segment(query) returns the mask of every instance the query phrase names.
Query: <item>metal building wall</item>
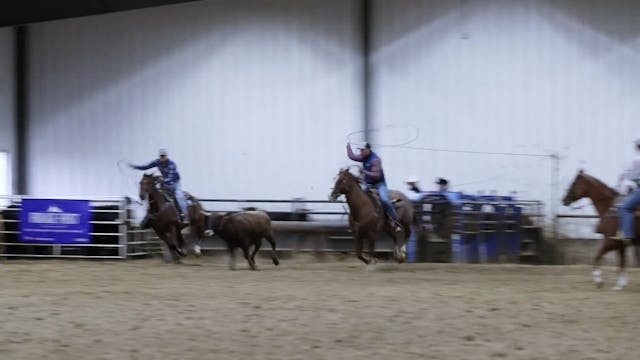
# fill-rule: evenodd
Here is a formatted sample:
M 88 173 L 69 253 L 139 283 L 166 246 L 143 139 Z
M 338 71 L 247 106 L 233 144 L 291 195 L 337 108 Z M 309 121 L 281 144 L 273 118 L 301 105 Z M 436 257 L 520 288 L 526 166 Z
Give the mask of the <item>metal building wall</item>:
M 161 146 L 168 148 L 182 175 L 184 188 L 201 197 L 268 198 L 325 198 L 339 167 L 345 164 L 344 135 L 361 124 L 361 67 L 358 6 L 356 1 L 312 1 L 280 0 L 268 1 L 209 1 L 37 24 L 30 28 L 30 130 L 28 134 L 29 158 L 29 193 L 43 196 L 136 194 L 140 173 L 120 174 L 115 163 L 121 158 L 140 164 L 152 160 Z
M 612 185 L 634 155 L 631 143 L 635 137 L 640 137 L 640 42 L 640 3 L 635 1 L 513 1 L 509 0 L 411 1 L 375 0 L 373 4 L 372 64 L 373 74 L 373 128 L 410 123 L 418 126 L 421 134 L 411 146 L 439 149 L 538 154 L 558 153 L 562 157 L 556 194 L 552 194 L 551 161 L 547 158 L 416 150 L 380 146 L 391 187 L 401 187 L 406 175 L 418 175 L 426 188 L 433 188 L 434 177 L 443 176 L 452 180 L 454 189 L 472 192 L 497 190 L 500 194 L 518 190 L 520 197 L 552 202 L 555 207 L 580 166 Z M 387 145 L 400 144 L 415 135 L 411 128 L 389 128 L 373 134 L 377 143 Z
M 9 161 L 13 165 L 15 162 L 14 157 L 16 152 L 15 133 L 15 94 L 14 61 L 14 53 L 13 28 L 0 28 L 0 151 L 8 153 Z M 12 186 L 9 187 L 6 192 L 12 192 Z M 0 194 L 6 190 L 0 189 Z

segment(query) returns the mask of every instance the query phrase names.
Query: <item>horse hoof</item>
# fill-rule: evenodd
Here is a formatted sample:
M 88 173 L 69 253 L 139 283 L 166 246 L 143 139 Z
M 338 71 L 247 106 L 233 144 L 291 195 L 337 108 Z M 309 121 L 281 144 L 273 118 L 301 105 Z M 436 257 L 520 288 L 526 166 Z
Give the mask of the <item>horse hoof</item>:
M 600 281 L 596 281 L 596 285 L 598 289 L 601 289 L 603 287 L 604 283 L 601 279 Z
M 211 230 L 206 230 L 204 234 L 206 235 L 204 236 L 213 236 L 214 234 L 215 233 Z
M 201 247 L 199 245 L 195 245 L 193 248 L 193 252 L 196 257 L 200 257 L 201 255 Z

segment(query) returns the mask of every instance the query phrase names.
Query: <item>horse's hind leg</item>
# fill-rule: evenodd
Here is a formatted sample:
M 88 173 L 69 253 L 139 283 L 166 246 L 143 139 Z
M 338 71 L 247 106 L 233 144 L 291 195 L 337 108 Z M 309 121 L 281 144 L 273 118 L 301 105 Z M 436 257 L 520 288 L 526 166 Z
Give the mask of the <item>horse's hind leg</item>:
M 626 272 L 626 262 L 625 245 L 619 243 L 618 247 L 619 261 L 619 269 L 618 276 L 616 284 L 613 288 L 613 290 L 622 290 L 627 286 L 628 282 L 628 276 Z
M 257 253 L 261 247 L 262 243 L 262 239 L 259 239 L 255 242 L 254 247 L 254 248 L 250 256 L 251 260 L 255 267 L 256 262 L 255 261 L 255 257 Z
M 401 247 L 398 243 L 398 240 L 397 233 L 392 229 L 388 226 L 384 226 L 384 232 L 393 240 L 394 246 L 393 252 L 393 256 L 396 261 L 396 262 L 400 263 L 404 260 L 403 259 L 401 255 L 402 251 Z
M 271 244 L 272 250 L 272 260 L 274 265 L 279 265 L 279 259 L 277 258 L 276 247 L 276 243 L 272 233 L 271 232 L 264 238 Z
M 242 249 L 245 259 L 248 261 L 249 265 L 252 270 L 256 270 L 255 262 L 252 259 L 249 252 L 249 247 L 247 246 L 243 246 Z M 249 242 L 245 242 L 245 244 L 247 243 Z
M 204 236 L 204 230 L 197 225 L 190 225 L 189 237 L 189 241 L 191 244 L 192 251 L 196 257 L 201 257 L 201 243 Z

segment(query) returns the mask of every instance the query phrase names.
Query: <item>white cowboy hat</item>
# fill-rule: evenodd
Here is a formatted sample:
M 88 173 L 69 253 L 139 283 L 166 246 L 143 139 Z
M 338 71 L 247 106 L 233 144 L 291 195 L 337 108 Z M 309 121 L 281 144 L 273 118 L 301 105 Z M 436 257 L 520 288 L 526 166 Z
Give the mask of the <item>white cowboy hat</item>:
M 417 177 L 413 176 L 411 176 L 406 179 L 406 183 L 417 183 L 418 181 Z

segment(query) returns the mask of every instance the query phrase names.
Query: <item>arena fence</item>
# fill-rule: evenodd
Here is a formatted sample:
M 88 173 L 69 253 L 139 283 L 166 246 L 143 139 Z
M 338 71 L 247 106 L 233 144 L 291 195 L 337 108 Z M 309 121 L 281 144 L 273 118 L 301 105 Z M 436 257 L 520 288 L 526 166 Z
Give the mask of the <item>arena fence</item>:
M 428 247 L 427 255 L 417 256 L 419 261 L 500 262 L 514 262 L 524 256 L 536 256 L 541 236 L 542 203 L 538 201 L 505 201 L 498 198 L 467 198 L 456 203 L 449 209 L 442 209 L 442 199 L 427 196 L 424 201 L 416 203 L 416 215 L 412 238 L 415 254 Z M 3 208 L 0 223 L 0 257 L 8 258 L 23 257 L 41 257 L 119 259 L 142 257 L 163 252 L 163 243 L 149 230 L 142 230 L 131 220 L 127 198 L 89 198 L 91 206 L 92 241 L 88 244 L 44 244 L 24 243 L 19 240 L 19 214 L 22 200 L 29 197 L 12 196 L 7 198 L 9 206 Z M 326 200 L 214 199 L 199 199 L 207 211 L 238 211 L 249 208 L 255 208 L 267 211 L 271 216 L 278 241 L 278 251 L 353 252 L 353 241 L 348 229 L 347 205 L 343 202 L 331 202 Z M 226 250 L 226 245 L 217 237 L 204 239 L 203 248 L 204 253 Z M 392 241 L 382 236 L 376 247 L 379 252 L 392 251 Z M 438 247 L 443 249 L 441 256 L 434 255 Z M 187 230 L 184 237 L 188 240 Z
M 0 228 L 0 257 L 9 258 L 87 258 L 110 259 L 123 259 L 127 257 L 128 250 L 127 245 L 127 199 L 113 197 L 82 199 L 74 199 L 66 198 L 62 199 L 48 198 L 48 200 L 88 200 L 90 207 L 90 219 L 91 229 L 89 233 L 91 241 L 87 243 L 77 243 L 69 244 L 24 242 L 20 241 L 20 214 L 24 200 L 34 198 L 26 196 L 7 196 L 3 198 L 8 205 L 1 209 Z

